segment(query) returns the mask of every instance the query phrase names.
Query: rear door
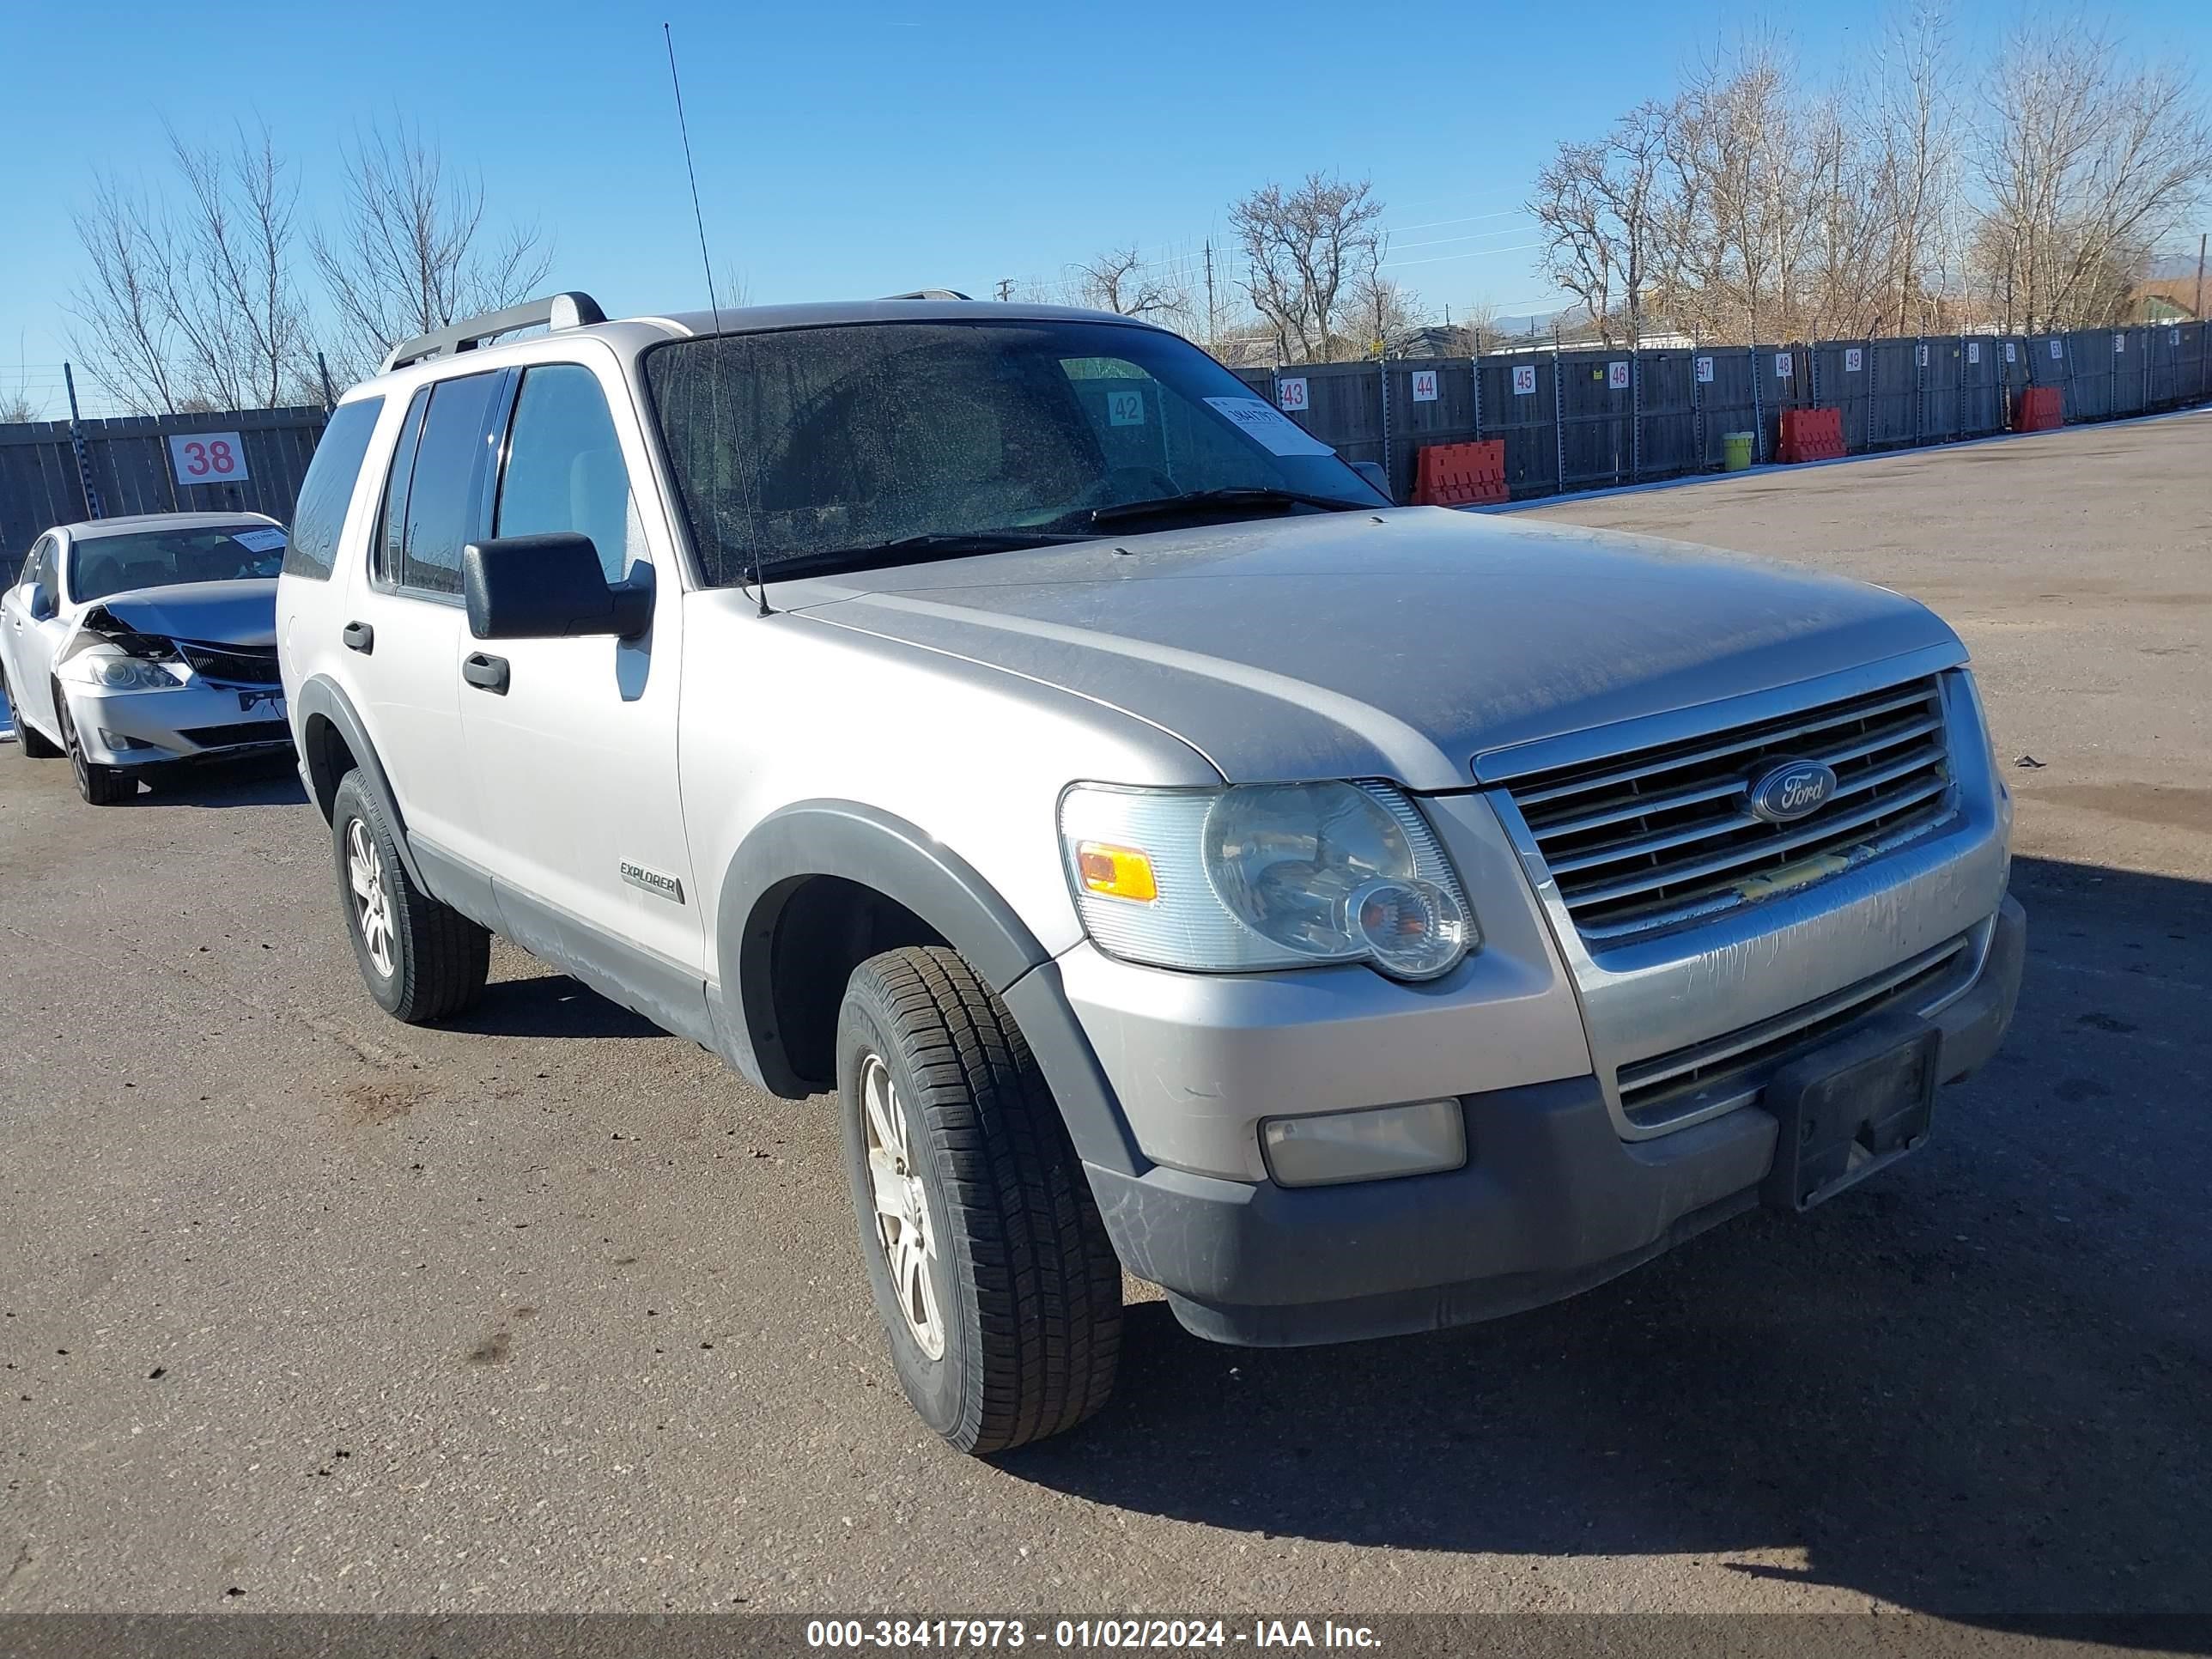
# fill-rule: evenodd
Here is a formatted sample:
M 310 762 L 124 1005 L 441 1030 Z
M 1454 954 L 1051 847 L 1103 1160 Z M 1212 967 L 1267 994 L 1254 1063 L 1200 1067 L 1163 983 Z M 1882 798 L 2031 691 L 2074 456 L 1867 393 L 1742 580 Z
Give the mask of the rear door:
M 398 440 L 368 557 L 367 581 L 356 584 L 347 615 L 337 623 L 345 647 L 356 653 L 353 678 L 365 706 L 359 708 L 411 836 L 483 868 L 490 859 L 465 757 L 461 724 L 459 665 L 467 636 L 459 575 L 461 548 L 477 536 L 489 468 L 491 422 L 508 376 L 496 370 L 438 380 L 415 392 Z
M 611 354 L 595 362 L 542 362 L 521 370 L 493 491 L 492 533 L 501 538 L 571 531 L 592 538 L 609 581 L 653 580 L 657 610 L 651 630 L 634 641 L 608 636 L 477 642 L 474 653 L 505 664 L 504 690 L 465 681 L 460 696 L 478 814 L 501 849 L 499 904 L 511 935 L 542 954 L 556 952 L 578 968 L 615 963 L 625 996 L 641 981 L 676 995 L 679 981 L 697 987 L 704 940 L 680 807 L 677 740 L 682 597 L 665 520 L 633 482 L 651 476 L 630 397 Z

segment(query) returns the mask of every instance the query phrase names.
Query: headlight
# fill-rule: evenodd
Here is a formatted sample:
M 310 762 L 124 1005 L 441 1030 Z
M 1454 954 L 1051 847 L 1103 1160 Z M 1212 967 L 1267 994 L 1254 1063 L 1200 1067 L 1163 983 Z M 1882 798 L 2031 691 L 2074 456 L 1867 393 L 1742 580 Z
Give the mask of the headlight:
M 125 690 L 149 690 L 177 688 L 183 681 L 161 664 L 125 653 L 114 647 L 94 647 L 74 654 L 64 666 L 63 677 L 106 689 Z
M 1399 791 L 1383 783 L 1328 783 L 1233 787 L 1215 791 L 1152 790 L 1086 784 L 1072 787 L 1061 799 L 1060 825 L 1068 876 L 1087 933 L 1103 950 L 1130 960 L 1181 969 L 1227 972 L 1364 961 L 1399 979 L 1430 979 L 1448 971 L 1479 945 L 1479 934 L 1455 875 L 1425 820 Z

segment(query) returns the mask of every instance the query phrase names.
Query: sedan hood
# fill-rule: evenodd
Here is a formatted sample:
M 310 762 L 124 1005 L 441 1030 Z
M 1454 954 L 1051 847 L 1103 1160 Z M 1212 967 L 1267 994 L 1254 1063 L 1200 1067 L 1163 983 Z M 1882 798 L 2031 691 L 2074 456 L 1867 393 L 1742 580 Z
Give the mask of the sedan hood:
M 276 583 L 273 578 L 173 585 L 118 592 L 86 606 L 86 615 L 102 608 L 129 630 L 172 639 L 244 647 L 273 647 L 276 641 L 275 609 Z
M 1430 790 L 1466 787 L 1476 754 L 1650 714 L 1762 691 L 1931 647 L 1966 654 L 1952 630 L 1921 605 L 1891 592 L 1754 558 L 1660 540 L 1428 507 L 1303 516 L 1037 549 L 770 586 L 770 602 L 837 624 L 993 665 L 1118 708 L 1184 739 L 1231 781 L 1376 776 Z

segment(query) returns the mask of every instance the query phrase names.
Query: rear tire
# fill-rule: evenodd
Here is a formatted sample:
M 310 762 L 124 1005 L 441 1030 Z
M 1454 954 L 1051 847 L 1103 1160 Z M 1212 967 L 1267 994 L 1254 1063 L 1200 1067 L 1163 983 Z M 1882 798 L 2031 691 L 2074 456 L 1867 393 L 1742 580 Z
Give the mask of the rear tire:
M 380 1007 L 406 1024 L 423 1024 L 451 1018 L 470 1008 L 479 1000 L 488 976 L 490 933 L 484 928 L 416 887 L 406 872 L 392 826 L 356 770 L 347 775 L 336 792 L 331 818 L 339 890 L 362 976 Z
M 864 1259 L 896 1375 L 916 1413 L 954 1448 L 974 1455 L 1000 1452 L 1072 1429 L 1103 1407 L 1113 1388 L 1121 1333 L 1121 1271 L 1057 1107 L 1021 1033 L 1000 999 L 951 949 L 910 947 L 875 957 L 854 971 L 839 1018 L 837 1058 L 844 1146 Z
M 62 691 L 56 686 L 53 695 L 58 720 L 63 736 L 63 746 L 69 757 L 80 795 L 88 805 L 101 805 L 118 804 L 136 796 L 139 780 L 133 770 L 89 763 Z
M 0 696 L 5 696 L 19 744 L 25 757 L 34 759 L 51 759 L 58 757 L 63 752 L 58 746 L 32 727 L 14 688 L 9 684 L 3 670 L 0 670 Z

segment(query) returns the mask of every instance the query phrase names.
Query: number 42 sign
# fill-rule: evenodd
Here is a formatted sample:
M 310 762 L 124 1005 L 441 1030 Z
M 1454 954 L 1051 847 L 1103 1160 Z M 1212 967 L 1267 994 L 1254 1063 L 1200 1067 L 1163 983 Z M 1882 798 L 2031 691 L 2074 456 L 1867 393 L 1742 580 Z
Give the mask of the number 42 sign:
M 249 476 L 242 441 L 237 432 L 208 432 L 171 435 L 167 440 L 173 472 L 179 483 L 186 486 L 244 482 Z

